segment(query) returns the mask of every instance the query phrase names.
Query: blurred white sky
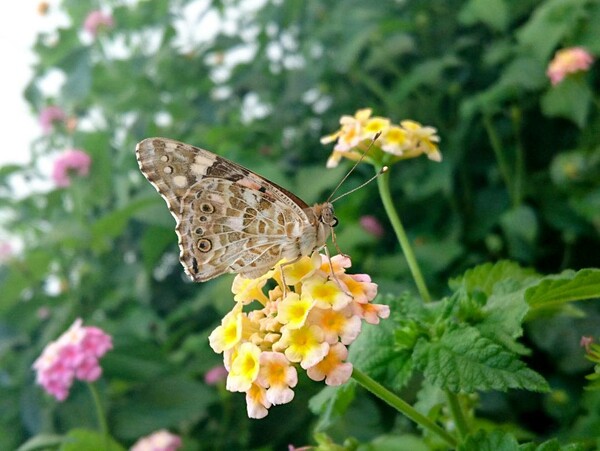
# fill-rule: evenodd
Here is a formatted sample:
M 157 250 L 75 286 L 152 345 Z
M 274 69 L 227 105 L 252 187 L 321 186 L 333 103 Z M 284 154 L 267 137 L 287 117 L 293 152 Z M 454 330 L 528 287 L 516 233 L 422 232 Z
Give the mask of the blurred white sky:
M 34 138 L 40 135 L 41 129 L 23 97 L 23 91 L 26 85 L 31 78 L 31 66 L 35 60 L 31 51 L 36 34 L 44 25 L 45 18 L 39 15 L 37 11 L 38 2 L 30 0 L 14 2 L 0 2 L 0 56 L 4 62 L 0 87 L 0 129 L 2 140 L 0 147 L 0 165 L 12 162 L 25 162 L 29 160 L 29 152 L 30 144 Z

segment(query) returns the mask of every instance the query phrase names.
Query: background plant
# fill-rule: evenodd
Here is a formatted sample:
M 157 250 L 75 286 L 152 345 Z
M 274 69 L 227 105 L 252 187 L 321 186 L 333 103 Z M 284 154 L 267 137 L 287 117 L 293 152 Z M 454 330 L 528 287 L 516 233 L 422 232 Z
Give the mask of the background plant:
M 340 2 L 296 1 L 263 3 L 166 1 L 102 2 L 91 8 L 88 3 L 65 0 L 60 6 L 73 25 L 39 37 L 34 49 L 38 59 L 26 96 L 36 113 L 55 105 L 65 113 L 33 141 L 31 164 L 3 167 L 0 172 L 0 205 L 4 230 L 22 244 L 0 266 L 0 449 L 12 449 L 39 433 L 64 433 L 76 427 L 97 428 L 86 388 L 75 385 L 67 401 L 58 405 L 35 386 L 31 365 L 43 348 L 79 316 L 111 333 L 115 349 L 104 356 L 101 391 L 112 436 L 125 445 L 161 427 L 178 431 L 189 450 L 209 442 L 216 447 L 280 447 L 311 442 L 314 425 L 338 442 L 351 436 L 361 442 L 423 443 L 412 424 L 380 402 L 351 387 L 334 394 L 327 391 L 308 403 L 321 387 L 305 380 L 292 405 L 278 407 L 278 413 L 258 422 L 245 419 L 244 400 L 203 382 L 203 376 L 221 360 L 207 346 L 207 336 L 230 306 L 230 279 L 224 277 L 202 285 L 187 283 L 179 266 L 172 219 L 158 196 L 139 173 L 134 156 L 135 142 L 149 136 L 165 136 L 205 147 L 253 169 L 311 202 L 324 200 L 348 167 L 326 170 L 328 151 L 318 139 L 336 128 L 339 116 L 365 106 L 395 120 L 409 118 L 437 127 L 444 163 L 414 160 L 395 165 L 389 188 L 434 299 L 447 298 L 430 309 L 415 300 L 415 289 L 374 185 L 358 191 L 337 204 L 340 248 L 351 255 L 357 271 L 370 274 L 393 307 L 386 344 L 376 354 L 367 336 L 366 345 L 377 362 L 362 362 L 371 375 L 438 420 L 450 422 L 451 406 L 432 385 L 418 383 L 440 374 L 422 340 L 451 333 L 457 344 L 470 342 L 468 336 L 435 328 L 440 318 L 455 322 L 465 335 L 502 296 L 526 299 L 529 307 L 497 308 L 514 327 L 501 340 L 551 387 L 549 394 L 487 391 L 500 386 L 459 381 L 444 388 L 470 391 L 459 400 L 464 412 L 475 414 L 477 427 L 498 424 L 515 435 L 492 435 L 498 444 L 551 437 L 593 445 L 600 421 L 598 391 L 583 392 L 585 374 L 592 372 L 578 341 L 582 335 L 599 336 L 597 303 L 563 303 L 531 313 L 532 285 L 550 283 L 522 267 L 532 267 L 540 274 L 600 266 L 600 163 L 597 65 L 552 87 L 544 71 L 557 48 L 579 45 L 600 56 L 600 1 L 558 0 L 509 2 L 505 0 Z M 68 187 L 16 196 L 11 184 L 12 178 L 49 179 L 53 160 L 75 148 L 92 157 L 88 175 L 71 175 Z M 386 232 L 380 237 L 367 233 L 358 223 L 363 215 L 376 216 Z M 42 88 L 44 78 L 57 71 L 65 76 L 59 92 L 51 97 Z M 371 175 L 368 166 L 360 167 L 347 183 L 348 190 Z M 99 6 L 113 21 L 97 20 L 94 29 L 85 19 Z M 581 282 L 581 272 L 563 274 L 560 283 Z M 408 349 L 420 353 L 421 361 L 397 358 Z M 505 259 L 521 263 L 498 263 L 464 273 L 475 265 Z M 474 435 L 464 443 L 467 448 L 488 438 Z M 207 22 L 219 24 L 209 37 Z M 594 297 L 593 282 L 585 297 Z M 428 447 L 438 446 L 426 435 Z

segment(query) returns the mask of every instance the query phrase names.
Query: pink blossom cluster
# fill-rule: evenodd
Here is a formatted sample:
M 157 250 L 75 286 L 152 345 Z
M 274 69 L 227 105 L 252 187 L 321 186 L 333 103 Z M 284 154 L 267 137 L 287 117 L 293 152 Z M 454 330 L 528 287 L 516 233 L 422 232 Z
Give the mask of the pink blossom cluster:
M 558 50 L 550 63 L 547 70 L 547 76 L 550 78 L 552 85 L 557 85 L 569 74 L 581 71 L 587 71 L 593 63 L 594 58 L 588 51 L 581 47 L 573 47 Z
M 40 112 L 39 119 L 40 125 L 42 129 L 43 133 L 47 134 L 51 132 L 53 127 L 55 123 L 60 122 L 64 122 L 66 119 L 66 114 L 61 108 L 57 106 L 52 105 L 46 107 Z
M 89 168 L 91 164 L 91 158 L 85 151 L 78 149 L 72 149 L 66 151 L 55 160 L 52 175 L 53 180 L 58 187 L 68 187 L 71 183 L 68 171 L 73 170 L 80 176 L 86 176 L 89 172 Z
M 41 355 L 34 363 L 33 368 L 37 371 L 36 382 L 59 401 L 65 400 L 68 396 L 70 388 L 75 378 L 90 382 L 97 380 L 101 375 L 102 371 L 98 361 L 112 346 L 112 337 L 97 327 L 83 327 L 81 319 L 77 319 L 66 332 L 57 339 L 46 346 Z
M 114 26 L 114 19 L 111 15 L 100 10 L 94 10 L 89 13 L 84 22 L 83 28 L 90 34 L 95 37 L 101 29 L 106 28 L 110 28 Z
M 166 430 L 162 429 L 140 439 L 133 446 L 130 451 L 175 451 L 183 445 L 180 437 L 171 433 Z

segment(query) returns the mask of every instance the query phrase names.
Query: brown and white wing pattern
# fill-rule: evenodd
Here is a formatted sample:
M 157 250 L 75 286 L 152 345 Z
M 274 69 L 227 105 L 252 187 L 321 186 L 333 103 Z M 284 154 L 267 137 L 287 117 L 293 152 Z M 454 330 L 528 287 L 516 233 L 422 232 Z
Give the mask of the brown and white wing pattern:
M 176 228 L 180 250 L 180 259 L 188 275 L 195 281 L 205 281 L 225 273 L 239 273 L 248 277 L 257 277 L 267 272 L 282 258 L 292 260 L 302 255 L 306 255 L 320 245 L 318 221 L 312 209 L 294 195 L 243 167 L 205 150 L 166 138 L 149 138 L 139 143 L 135 149 L 140 170 L 165 200 L 177 223 Z

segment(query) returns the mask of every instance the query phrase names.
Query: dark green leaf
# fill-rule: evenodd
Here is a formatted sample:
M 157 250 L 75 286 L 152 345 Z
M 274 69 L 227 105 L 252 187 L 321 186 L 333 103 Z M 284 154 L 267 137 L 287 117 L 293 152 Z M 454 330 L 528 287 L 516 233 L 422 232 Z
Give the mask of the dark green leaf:
M 437 342 L 428 342 L 424 339 L 420 339 L 415 348 L 414 358 L 416 366 L 423 371 L 426 379 L 436 386 L 456 392 L 462 391 L 471 392 L 478 390 L 499 390 L 504 391 L 510 388 L 518 388 L 535 391 L 547 391 L 549 387 L 542 377 L 537 373 L 531 370 L 512 353 L 481 335 L 474 327 L 462 327 L 445 332 Z

